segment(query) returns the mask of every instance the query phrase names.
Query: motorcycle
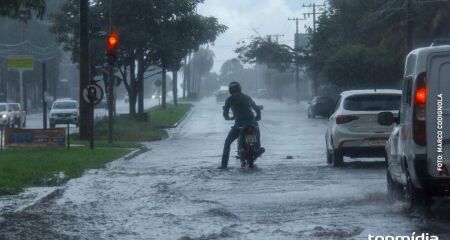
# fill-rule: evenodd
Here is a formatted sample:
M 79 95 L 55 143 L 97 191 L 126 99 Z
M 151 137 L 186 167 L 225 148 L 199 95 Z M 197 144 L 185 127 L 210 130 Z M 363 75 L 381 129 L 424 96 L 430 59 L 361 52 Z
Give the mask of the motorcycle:
M 259 156 L 258 153 L 259 146 L 257 137 L 258 131 L 257 126 L 248 125 L 248 126 L 238 128 L 240 131 L 240 135 L 238 139 L 238 156 L 240 160 L 242 169 L 243 167 L 244 169 L 247 165 L 250 169 L 254 167 L 254 163 Z
M 261 155 L 260 148 L 260 144 L 258 141 L 259 127 L 251 125 L 246 125 L 239 128 L 239 136 L 237 146 L 237 158 L 240 159 L 242 169 L 248 166 L 248 167 L 253 169 L 255 160 Z M 264 106 L 260 105 L 258 107 L 262 110 Z M 234 117 L 231 117 L 230 120 L 234 120 Z

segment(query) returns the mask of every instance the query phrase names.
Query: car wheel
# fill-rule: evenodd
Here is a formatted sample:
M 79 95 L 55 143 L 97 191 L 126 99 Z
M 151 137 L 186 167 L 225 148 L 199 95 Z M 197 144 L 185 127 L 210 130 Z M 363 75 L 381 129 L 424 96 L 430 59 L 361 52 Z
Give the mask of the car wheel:
M 326 151 L 327 164 L 331 164 L 333 160 L 332 161 L 332 156 L 330 152 L 329 152 L 327 148 Z
M 404 187 L 404 198 L 406 202 L 409 209 L 412 210 L 422 207 L 431 202 L 431 198 L 427 196 L 424 192 L 419 189 L 418 189 L 413 185 L 412 180 L 408 172 L 408 170 L 406 170 L 406 184 Z
M 326 156 L 327 164 L 331 164 L 332 162 L 332 156 L 329 150 L 328 149 L 328 143 L 326 138 L 325 136 L 326 148 Z
M 387 172 L 386 177 L 387 181 L 388 200 L 391 202 L 392 202 L 402 197 L 402 185 L 399 184 L 394 181 L 389 171 L 388 169 Z
M 335 167 L 341 166 L 343 163 L 343 157 L 342 153 L 338 150 L 337 149 L 333 149 L 332 156 L 332 166 Z

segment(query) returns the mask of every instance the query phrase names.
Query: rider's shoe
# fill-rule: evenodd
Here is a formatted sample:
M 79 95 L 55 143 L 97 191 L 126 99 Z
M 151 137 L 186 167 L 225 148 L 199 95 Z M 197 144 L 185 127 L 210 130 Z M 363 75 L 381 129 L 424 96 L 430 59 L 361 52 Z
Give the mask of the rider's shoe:
M 265 152 L 265 148 L 263 147 L 262 147 L 258 149 L 257 152 L 256 151 L 258 157 L 259 157 Z
M 252 162 L 250 163 L 249 164 L 249 168 L 254 168 L 254 163 Z
M 228 168 L 225 166 L 219 166 L 218 169 L 222 170 L 226 170 Z

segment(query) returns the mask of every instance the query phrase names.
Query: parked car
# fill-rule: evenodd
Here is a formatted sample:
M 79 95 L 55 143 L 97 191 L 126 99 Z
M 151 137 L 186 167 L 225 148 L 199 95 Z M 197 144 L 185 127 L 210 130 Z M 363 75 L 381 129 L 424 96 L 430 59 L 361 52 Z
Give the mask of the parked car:
M 216 101 L 219 102 L 223 102 L 230 96 L 229 93 L 228 89 L 221 89 L 215 92 Z
M 10 109 L 7 103 L 0 103 L 0 123 L 5 126 L 9 125 L 9 109 Z
M 49 114 L 50 126 L 52 128 L 54 128 L 56 124 L 74 124 L 78 127 L 79 122 L 78 121 L 79 114 L 78 109 L 78 105 L 77 101 L 68 99 L 62 99 L 60 100 L 56 100 L 53 104 Z
M 377 119 L 379 112 L 388 111 L 394 114 L 398 112 L 400 106 L 401 90 L 355 90 L 342 92 L 337 102 L 335 112 L 330 116 L 325 138 L 326 142 L 326 148 L 327 162 L 335 166 L 342 164 L 344 156 L 353 157 L 380 157 L 384 156 L 384 146 L 393 128 L 392 126 L 387 126 L 378 124 Z
M 14 116 L 14 125 L 20 128 L 21 127 L 25 127 L 26 125 L 26 112 L 24 111 L 22 111 L 21 105 L 18 103 L 8 103 L 9 108 L 12 109 Z
M 407 56 L 403 82 L 401 107 L 399 117 L 389 112 L 383 112 L 379 114 L 378 121 L 381 125 L 390 126 L 395 123 L 396 125 L 390 136 L 386 145 L 387 179 L 388 192 L 390 196 L 403 196 L 411 208 L 429 203 L 435 196 L 450 196 L 450 175 L 449 170 L 450 162 L 450 85 L 448 81 L 450 77 L 450 46 L 442 46 L 421 48 L 413 51 Z
M 333 99 L 326 97 L 320 96 L 316 96 L 310 101 L 308 106 L 307 111 L 308 118 L 315 118 L 317 115 L 329 118 L 333 112 L 335 104 Z
M 256 94 L 256 98 L 270 98 L 270 94 L 268 90 L 266 89 L 258 89 L 257 93 Z

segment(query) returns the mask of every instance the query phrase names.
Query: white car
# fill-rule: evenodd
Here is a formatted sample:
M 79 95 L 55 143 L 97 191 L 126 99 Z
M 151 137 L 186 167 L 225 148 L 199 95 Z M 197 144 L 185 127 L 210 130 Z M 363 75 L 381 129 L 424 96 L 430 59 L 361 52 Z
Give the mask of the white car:
M 77 101 L 68 99 L 63 99 L 59 100 L 56 100 L 52 105 L 49 115 L 50 124 L 50 128 L 54 128 L 56 124 L 74 124 L 78 127 L 79 122 L 78 121 L 79 116 L 78 105 Z
M 387 183 L 389 195 L 395 197 L 404 197 L 410 208 L 431 204 L 432 197 L 441 196 L 450 196 L 450 81 L 450 45 L 433 47 L 420 48 L 413 51 L 407 56 L 403 82 L 401 108 L 399 118 L 388 112 L 380 113 L 378 119 L 379 123 L 389 126 L 395 123 L 396 125 L 386 145 L 387 177 Z
M 5 126 L 9 125 L 9 119 L 10 115 L 9 110 L 10 109 L 7 103 L 0 103 L 0 124 Z
M 325 138 L 326 144 L 327 163 L 337 166 L 343 164 L 343 156 L 354 157 L 380 157 L 384 156 L 384 147 L 393 127 L 380 125 L 377 121 L 378 113 L 385 111 L 389 111 L 395 114 L 399 111 L 401 95 L 401 90 L 379 89 L 372 90 L 355 90 L 342 92 L 337 102 L 334 113 L 330 116 Z

